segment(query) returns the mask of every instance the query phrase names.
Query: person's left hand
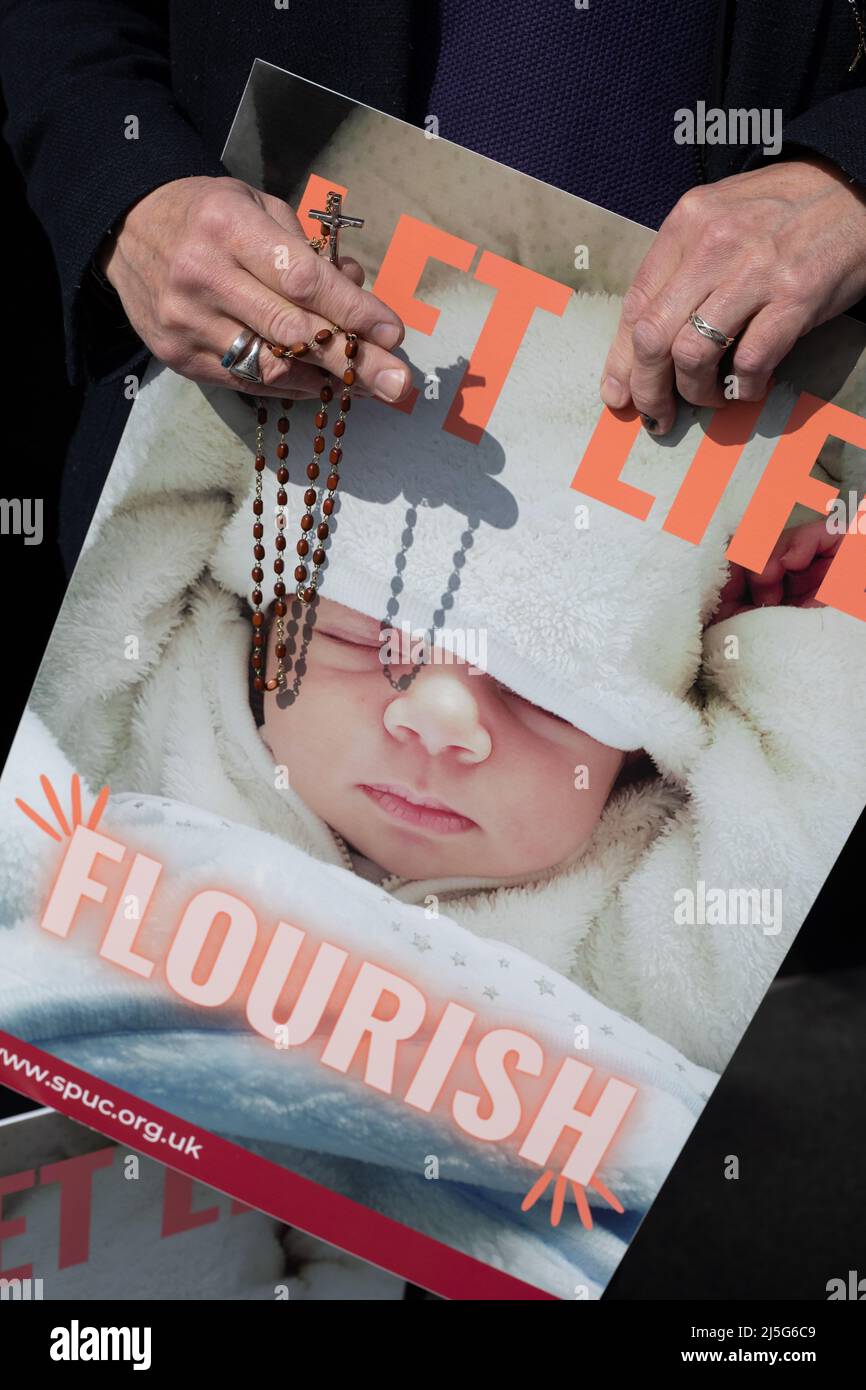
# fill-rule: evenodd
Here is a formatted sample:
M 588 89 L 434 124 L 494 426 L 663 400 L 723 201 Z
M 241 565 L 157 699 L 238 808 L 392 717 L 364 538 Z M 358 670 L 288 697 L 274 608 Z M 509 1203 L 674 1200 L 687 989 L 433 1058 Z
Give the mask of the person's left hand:
M 839 169 L 815 156 L 781 162 L 688 190 L 666 218 L 624 299 L 620 325 L 603 370 L 601 398 L 613 410 L 635 405 L 650 433 L 666 434 L 676 418 L 675 386 L 682 398 L 697 406 L 720 407 L 727 402 L 717 371 L 725 349 L 700 334 L 688 321 L 693 311 L 728 337 L 738 337 L 730 370 L 737 378 L 737 398 L 750 401 L 763 399 L 773 370 L 805 332 L 851 307 L 866 294 L 866 196 Z

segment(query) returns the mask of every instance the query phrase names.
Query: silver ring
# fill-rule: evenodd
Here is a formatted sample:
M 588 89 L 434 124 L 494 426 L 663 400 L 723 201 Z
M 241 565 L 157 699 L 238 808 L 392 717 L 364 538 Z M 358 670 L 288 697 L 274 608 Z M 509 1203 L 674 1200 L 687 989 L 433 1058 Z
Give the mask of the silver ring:
M 244 380 L 259 384 L 263 381 L 259 361 L 259 354 L 264 340 L 259 336 L 254 334 L 237 359 L 230 364 L 228 369 L 231 373 Z
M 734 337 L 726 335 L 719 329 L 711 325 L 694 311 L 689 315 L 689 322 L 694 329 L 703 336 L 709 339 L 719 346 L 727 349 L 734 341 Z
M 229 370 L 250 342 L 254 335 L 251 329 L 243 329 L 235 338 L 221 359 L 221 366 Z

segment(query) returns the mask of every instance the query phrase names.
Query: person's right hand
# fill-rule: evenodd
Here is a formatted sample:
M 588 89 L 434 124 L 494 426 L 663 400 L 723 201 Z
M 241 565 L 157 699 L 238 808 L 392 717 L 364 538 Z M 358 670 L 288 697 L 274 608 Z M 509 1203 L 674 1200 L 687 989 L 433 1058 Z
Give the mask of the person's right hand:
M 161 186 L 132 205 L 100 259 L 100 268 L 119 295 L 130 323 L 155 356 L 181 375 L 258 395 L 298 397 L 318 395 L 323 381 L 320 366 L 340 377 L 346 365 L 342 338 L 337 337 L 302 360 L 280 361 L 264 346 L 259 354 L 263 385 L 247 383 L 221 366 L 221 358 L 243 327 L 249 327 L 269 342 L 287 345 L 311 339 L 317 330 L 336 324 L 356 332 L 362 340 L 354 363 L 358 388 L 392 402 L 404 397 L 411 383 L 409 368 L 387 350 L 402 342 L 403 326 L 398 316 L 379 299 L 361 288 L 365 274 L 357 261 L 341 258 L 341 270 L 311 248 L 296 215 L 286 203 L 233 178 L 187 177 Z

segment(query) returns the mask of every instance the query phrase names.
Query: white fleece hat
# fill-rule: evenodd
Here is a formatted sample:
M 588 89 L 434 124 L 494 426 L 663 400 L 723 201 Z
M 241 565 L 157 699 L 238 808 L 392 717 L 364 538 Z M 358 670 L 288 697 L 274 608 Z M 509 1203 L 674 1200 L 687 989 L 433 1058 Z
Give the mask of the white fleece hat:
M 697 546 L 659 530 L 702 437 L 696 410 L 684 409 L 673 436 L 661 441 L 641 432 L 620 476 L 658 498 L 646 523 L 576 492 L 569 485 L 603 410 L 597 392 L 604 356 L 617 324 L 620 300 L 606 295 L 573 294 L 562 318 L 536 310 L 479 445 L 475 445 L 441 429 L 495 293 L 476 281 L 456 276 L 429 298 L 442 310 L 433 337 L 408 329 L 404 346 L 421 390 L 411 415 L 368 398 L 356 401 L 348 420 L 339 497 L 320 593 L 378 619 L 433 632 L 434 640 L 451 646 L 455 632 L 485 629 L 488 671 L 516 692 L 615 748 L 647 750 L 663 771 L 681 776 L 702 741 L 702 725 L 690 694 L 699 668 L 703 622 L 713 610 L 727 573 L 723 549 L 739 515 L 771 451 L 794 399 L 788 388 L 777 388 L 701 545 Z M 220 582 L 246 596 L 250 587 L 250 506 L 247 498 L 225 530 L 210 567 Z M 290 434 L 289 517 L 300 518 L 312 432 L 312 405 L 297 404 Z M 253 447 L 254 413 L 235 394 L 216 390 L 209 398 L 224 420 Z M 265 474 L 266 520 L 276 487 L 273 471 Z M 428 399 L 432 379 L 438 379 L 438 398 Z M 267 454 L 274 459 L 275 434 L 270 434 Z

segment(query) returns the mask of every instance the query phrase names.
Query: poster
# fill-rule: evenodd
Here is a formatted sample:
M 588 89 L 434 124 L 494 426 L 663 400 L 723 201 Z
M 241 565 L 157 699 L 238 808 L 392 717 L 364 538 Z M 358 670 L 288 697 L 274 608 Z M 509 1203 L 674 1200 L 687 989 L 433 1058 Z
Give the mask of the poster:
M 780 368 L 767 401 L 681 412 L 673 434 L 654 440 L 632 413 L 603 410 L 596 390 L 624 292 L 652 237 L 646 229 L 260 62 L 256 64 L 225 151 L 226 168 L 309 214 L 335 189 L 364 224 L 351 244 L 372 288 L 403 318 L 416 392 L 402 408 L 359 397 L 352 403 L 333 514 L 320 510 L 325 488 L 308 470 L 315 406 L 297 403 L 288 432 L 236 391 L 199 387 L 155 362 L 148 368 L 2 778 L 0 1079 L 110 1136 L 445 1298 L 597 1299 L 603 1292 L 789 948 L 866 801 L 866 739 L 858 698 L 866 669 L 863 491 L 866 329 L 841 318 L 805 338 Z M 314 604 L 288 596 L 286 682 L 274 693 L 252 689 L 250 601 L 256 516 L 272 556 L 285 437 L 290 544 L 312 480 L 327 551 Z M 769 593 L 748 585 L 781 552 L 787 577 Z M 272 671 L 276 630 L 268 599 L 265 652 Z

